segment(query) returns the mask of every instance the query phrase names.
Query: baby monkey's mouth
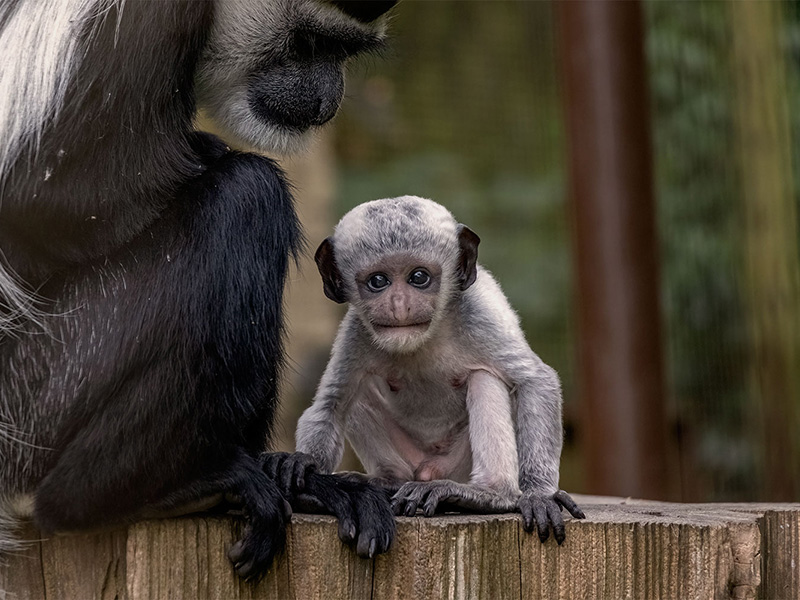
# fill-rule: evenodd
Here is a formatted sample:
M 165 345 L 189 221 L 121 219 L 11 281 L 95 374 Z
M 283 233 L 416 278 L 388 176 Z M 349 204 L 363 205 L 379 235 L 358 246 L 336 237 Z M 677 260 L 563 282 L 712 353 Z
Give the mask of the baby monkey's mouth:
M 431 322 L 430 320 L 425 321 L 410 323 L 372 323 L 376 330 L 405 330 L 410 331 L 421 330 L 419 331 L 426 330 L 429 326 Z

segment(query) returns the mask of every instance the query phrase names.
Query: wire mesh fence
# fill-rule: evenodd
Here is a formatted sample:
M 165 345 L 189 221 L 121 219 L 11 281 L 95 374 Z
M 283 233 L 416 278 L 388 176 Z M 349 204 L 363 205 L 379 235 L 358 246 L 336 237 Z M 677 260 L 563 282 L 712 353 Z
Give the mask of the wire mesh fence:
M 644 2 L 661 268 L 661 299 L 670 440 L 678 455 L 674 496 L 687 500 L 797 500 L 800 488 L 800 243 L 798 232 L 800 141 L 800 10 L 794 2 L 662 2 Z M 559 371 L 564 385 L 567 441 L 562 465 L 562 485 L 573 491 L 586 491 L 581 456 L 583 433 L 577 387 L 576 334 L 573 316 L 575 295 L 563 101 L 555 11 L 551 2 L 443 1 L 401 3 L 392 19 L 392 45 L 385 55 L 351 65 L 346 102 L 336 124 L 333 142 L 337 172 L 335 216 L 366 200 L 405 194 L 427 196 L 445 205 L 481 236 L 480 261 L 495 275 L 520 315 L 532 348 Z

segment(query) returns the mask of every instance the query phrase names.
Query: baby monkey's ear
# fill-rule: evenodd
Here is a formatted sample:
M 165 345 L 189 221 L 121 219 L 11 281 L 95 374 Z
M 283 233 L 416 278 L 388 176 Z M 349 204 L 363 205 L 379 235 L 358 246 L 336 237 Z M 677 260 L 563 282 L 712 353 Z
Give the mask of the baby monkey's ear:
M 330 299 L 338 303 L 347 303 L 342 276 L 335 261 L 333 240 L 328 236 L 320 245 L 316 251 L 314 258 L 323 281 L 323 287 L 325 295 Z
M 458 232 L 459 250 L 459 256 L 457 268 L 457 275 L 462 292 L 468 288 L 476 281 L 477 275 L 477 262 L 478 246 L 480 242 L 479 236 L 466 226 L 460 223 Z

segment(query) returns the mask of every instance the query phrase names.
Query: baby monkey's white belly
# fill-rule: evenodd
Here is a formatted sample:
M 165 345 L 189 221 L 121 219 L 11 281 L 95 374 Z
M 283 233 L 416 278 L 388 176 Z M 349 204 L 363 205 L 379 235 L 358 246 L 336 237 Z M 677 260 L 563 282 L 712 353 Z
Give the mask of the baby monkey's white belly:
M 468 372 L 456 376 L 433 379 L 417 375 L 412 379 L 406 379 L 396 373 L 370 375 L 363 379 L 356 394 L 355 403 L 347 423 L 347 436 L 369 475 L 407 481 L 427 481 L 437 479 L 450 479 L 462 482 L 469 482 L 472 464 L 468 414 L 466 408 L 466 381 Z

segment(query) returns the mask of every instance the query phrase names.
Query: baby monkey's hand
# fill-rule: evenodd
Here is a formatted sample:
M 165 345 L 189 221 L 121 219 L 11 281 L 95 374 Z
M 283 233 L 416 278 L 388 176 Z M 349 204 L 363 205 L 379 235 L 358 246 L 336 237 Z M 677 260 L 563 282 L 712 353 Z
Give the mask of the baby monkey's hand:
M 554 537 L 559 545 L 565 540 L 565 526 L 561 511 L 563 506 L 575 519 L 584 519 L 585 515 L 572 498 L 564 490 L 559 490 L 553 495 L 543 494 L 536 492 L 523 492 L 518 501 L 517 507 L 523 518 L 523 528 L 528 532 L 532 532 L 535 524 L 539 538 L 543 544 L 548 539 L 551 525 L 552 526 Z

